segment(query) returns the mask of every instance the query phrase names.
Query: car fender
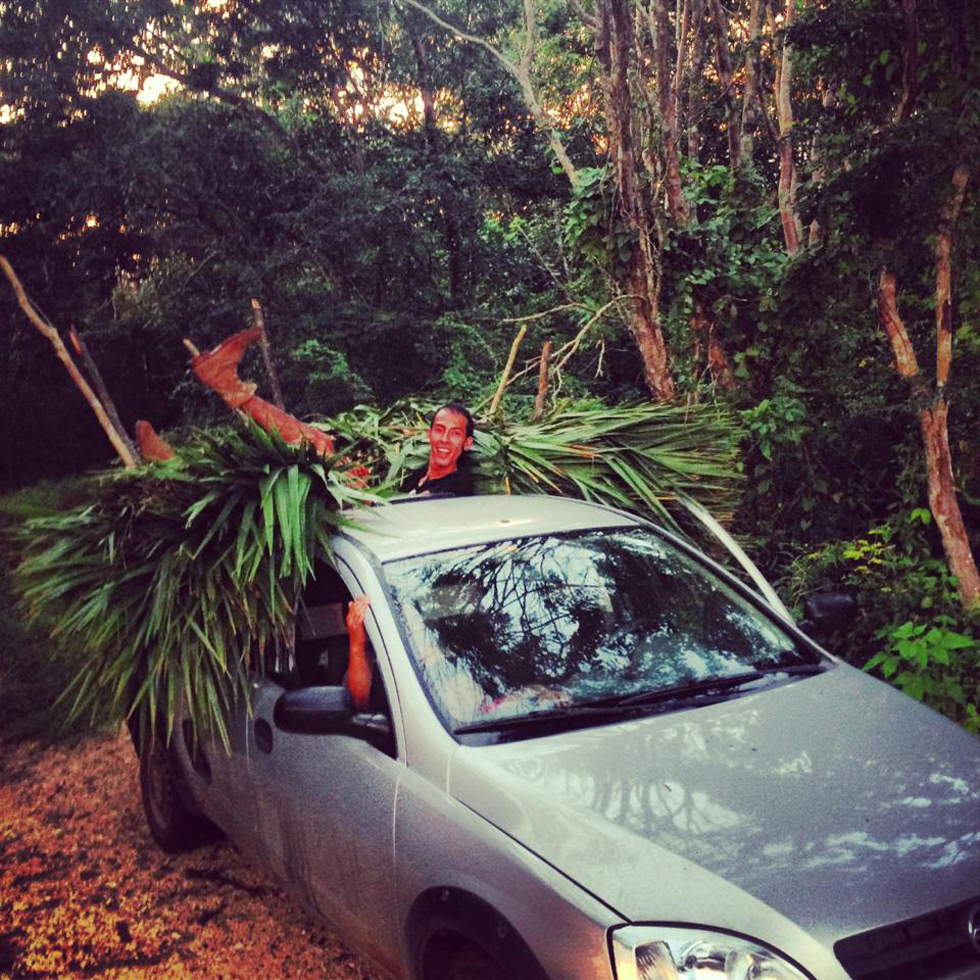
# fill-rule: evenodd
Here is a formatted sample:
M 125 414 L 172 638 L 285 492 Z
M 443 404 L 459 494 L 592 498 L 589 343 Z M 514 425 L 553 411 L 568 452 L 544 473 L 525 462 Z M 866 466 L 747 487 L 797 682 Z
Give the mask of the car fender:
M 606 930 L 624 920 L 613 910 L 463 804 L 408 769 L 399 786 L 395 818 L 396 886 L 403 924 L 403 959 L 407 975 L 416 977 L 419 940 L 426 935 L 427 925 L 436 919 L 455 923 L 464 937 L 468 930 L 481 930 L 490 939 L 499 926 L 513 931 L 515 948 L 523 948 L 545 975 L 570 980 L 594 980 L 611 976 Z

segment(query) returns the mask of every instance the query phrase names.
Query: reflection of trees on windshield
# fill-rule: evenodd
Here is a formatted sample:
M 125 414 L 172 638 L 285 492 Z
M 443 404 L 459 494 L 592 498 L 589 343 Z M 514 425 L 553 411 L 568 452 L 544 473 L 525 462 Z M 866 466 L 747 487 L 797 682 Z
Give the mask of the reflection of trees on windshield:
M 785 636 L 720 581 L 649 533 L 630 530 L 546 536 L 473 547 L 390 564 L 386 571 L 404 609 L 425 626 L 426 639 L 454 669 L 466 671 L 491 699 L 532 684 L 558 688 L 575 701 L 745 672 L 755 665 L 797 661 L 800 655 Z

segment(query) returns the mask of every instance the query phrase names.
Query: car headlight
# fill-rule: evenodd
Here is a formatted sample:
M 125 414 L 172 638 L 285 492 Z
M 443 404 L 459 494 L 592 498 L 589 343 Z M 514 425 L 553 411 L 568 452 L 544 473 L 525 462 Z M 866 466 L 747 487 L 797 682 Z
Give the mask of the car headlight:
M 775 952 L 749 940 L 707 930 L 673 927 L 629 926 L 615 930 L 612 939 L 613 955 L 617 980 L 807 980 L 806 975 Z

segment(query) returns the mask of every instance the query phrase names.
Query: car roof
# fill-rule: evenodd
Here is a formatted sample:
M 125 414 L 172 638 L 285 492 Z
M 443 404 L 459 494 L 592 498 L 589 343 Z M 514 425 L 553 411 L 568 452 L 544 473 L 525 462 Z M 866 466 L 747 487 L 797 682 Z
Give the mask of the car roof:
M 639 524 L 637 519 L 603 506 L 563 497 L 539 495 L 479 495 L 466 497 L 410 497 L 369 508 L 362 508 L 346 515 L 359 526 L 344 529 L 343 535 L 354 539 L 382 562 L 464 546 L 513 538 L 592 528 L 620 527 Z

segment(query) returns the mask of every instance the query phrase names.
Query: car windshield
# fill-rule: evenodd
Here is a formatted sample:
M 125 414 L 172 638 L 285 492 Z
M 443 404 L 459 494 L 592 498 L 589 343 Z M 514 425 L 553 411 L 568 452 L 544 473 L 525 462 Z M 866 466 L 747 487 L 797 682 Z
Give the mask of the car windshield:
M 644 529 L 604 530 L 527 538 L 462 548 L 389 563 L 384 567 L 403 620 L 418 673 L 449 727 L 458 730 L 499 719 L 588 706 L 640 703 L 645 697 L 709 688 L 708 681 L 733 690 L 737 681 L 819 669 L 820 655 L 800 645 L 713 572 L 660 537 Z

